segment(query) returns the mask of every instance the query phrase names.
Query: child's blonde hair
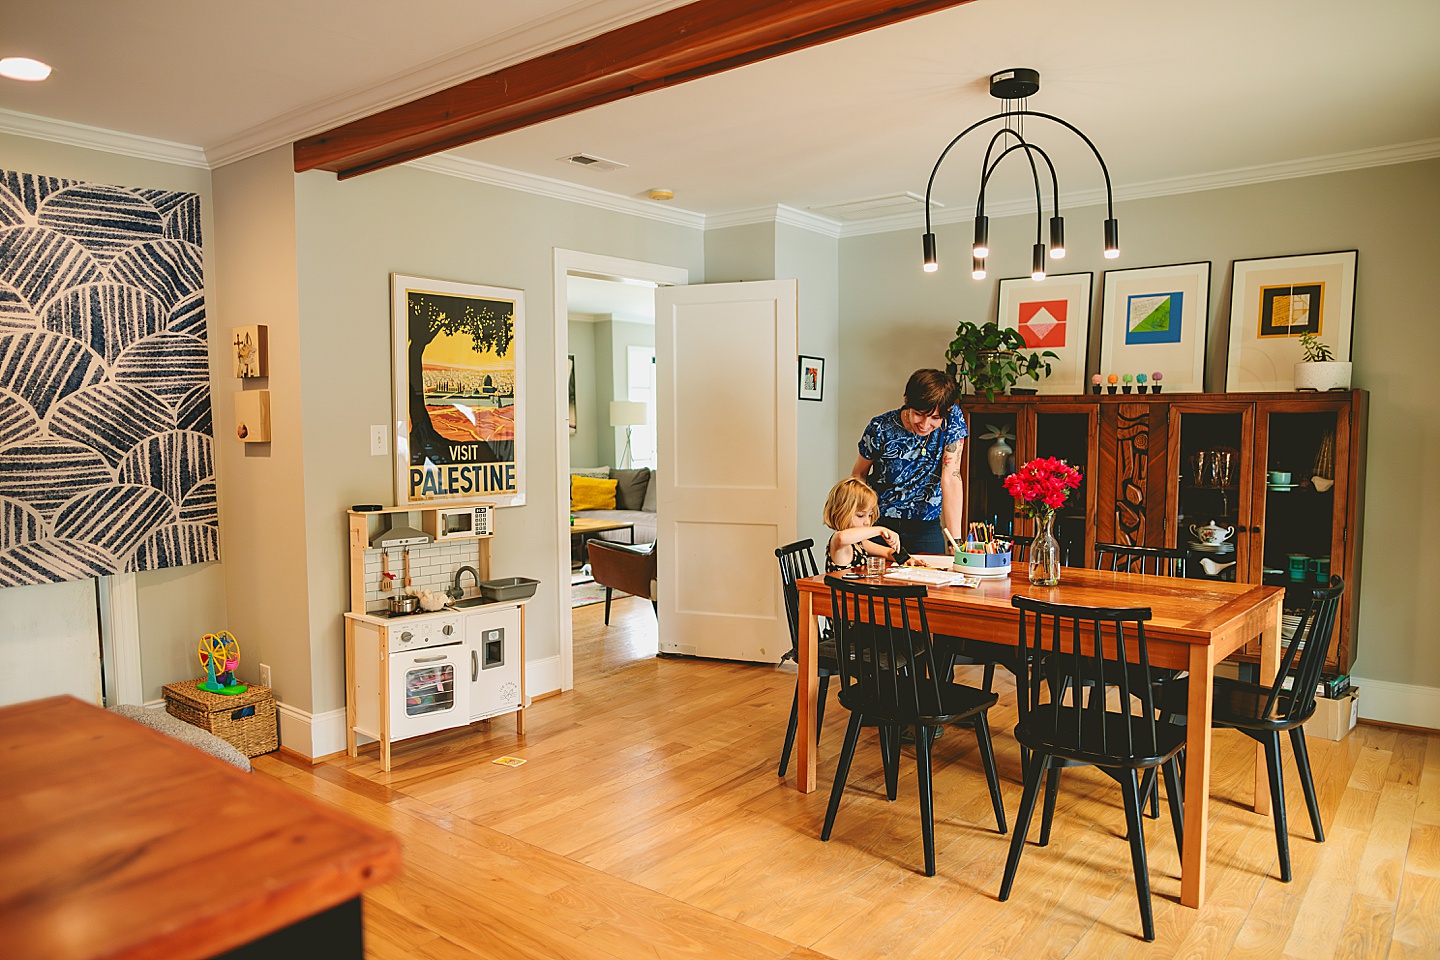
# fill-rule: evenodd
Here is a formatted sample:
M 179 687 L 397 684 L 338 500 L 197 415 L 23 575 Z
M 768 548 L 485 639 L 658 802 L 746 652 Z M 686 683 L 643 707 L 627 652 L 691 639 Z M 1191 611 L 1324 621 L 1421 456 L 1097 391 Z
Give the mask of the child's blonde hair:
M 840 531 L 850 527 L 855 513 L 868 509 L 873 515 L 878 505 L 878 495 L 865 481 L 850 476 L 834 485 L 828 495 L 823 511 L 823 519 L 826 525 L 833 530 Z

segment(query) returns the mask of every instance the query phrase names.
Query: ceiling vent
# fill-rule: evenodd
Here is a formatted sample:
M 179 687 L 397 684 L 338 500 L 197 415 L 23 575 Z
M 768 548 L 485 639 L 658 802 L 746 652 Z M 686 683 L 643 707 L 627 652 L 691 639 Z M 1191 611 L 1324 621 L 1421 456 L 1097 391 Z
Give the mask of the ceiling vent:
M 628 165 L 622 163 L 592 155 L 580 153 L 558 158 L 561 162 L 599 172 L 608 172 L 624 168 Z
M 859 220 L 874 219 L 914 211 L 918 212 L 924 210 L 924 197 L 918 194 L 906 191 L 897 193 L 825 205 L 809 207 L 814 212 L 844 220 Z M 944 205 L 932 200 L 932 206 L 939 209 Z

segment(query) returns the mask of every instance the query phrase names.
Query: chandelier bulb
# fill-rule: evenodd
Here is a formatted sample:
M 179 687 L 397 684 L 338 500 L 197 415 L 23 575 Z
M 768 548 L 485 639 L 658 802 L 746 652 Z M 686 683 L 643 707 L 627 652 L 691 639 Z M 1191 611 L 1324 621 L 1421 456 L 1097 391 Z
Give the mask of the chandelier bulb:
M 986 278 L 986 272 L 985 259 L 982 257 L 974 257 L 972 263 L 972 278 L 976 280 L 982 280 Z
M 1050 250 L 1049 255 L 1051 259 L 1063 259 L 1066 254 L 1064 235 L 1064 225 L 1063 218 L 1057 215 L 1050 219 Z
M 1033 248 L 1032 267 L 1032 280 L 1039 281 L 1044 280 L 1046 276 L 1045 269 L 1046 247 L 1044 243 L 1036 243 Z
M 988 237 L 988 216 L 976 216 L 975 222 L 974 243 L 972 249 L 972 256 L 982 260 L 989 256 Z
M 924 259 L 923 268 L 925 272 L 932 273 L 938 271 L 938 263 L 936 255 L 936 243 L 935 234 L 926 232 L 923 236 L 922 244 L 923 244 Z
M 1114 218 L 1105 220 L 1104 229 L 1105 241 L 1104 256 L 1108 259 L 1115 259 L 1119 257 L 1120 251 L 1118 236 L 1118 221 Z

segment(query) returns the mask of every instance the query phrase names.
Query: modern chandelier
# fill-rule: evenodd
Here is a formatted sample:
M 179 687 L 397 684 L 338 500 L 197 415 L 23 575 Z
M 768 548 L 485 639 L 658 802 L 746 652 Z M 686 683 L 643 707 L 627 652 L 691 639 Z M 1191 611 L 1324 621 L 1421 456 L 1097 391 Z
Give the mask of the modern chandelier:
M 1037 155 L 1048 171 L 1052 189 L 1052 215 L 1049 221 L 1049 258 L 1060 259 L 1066 255 L 1064 224 L 1059 207 L 1058 177 L 1048 154 L 1024 136 L 1024 118 L 1031 117 L 1053 122 L 1071 131 L 1087 145 L 1098 162 L 1105 180 L 1107 215 L 1104 225 L 1104 257 L 1111 259 L 1119 257 L 1118 223 L 1114 216 L 1111 180 L 1104 159 L 1092 141 L 1074 125 L 1056 116 L 1027 109 L 1028 98 L 1040 89 L 1039 71 L 1027 68 L 1012 68 L 990 76 L 990 94 L 1004 103 L 1003 111 L 972 124 L 949 142 L 937 160 L 930 176 L 925 198 L 924 271 L 937 271 L 936 240 L 931 228 L 931 194 L 936 174 L 951 149 L 968 134 L 998 120 L 1002 127 L 993 134 L 985 152 L 976 209 L 972 255 L 972 275 L 977 281 L 986 277 L 985 261 L 989 254 L 988 219 L 985 215 L 985 193 L 988 182 L 1002 160 L 1013 153 L 1022 152 L 1029 162 L 1035 187 L 1036 207 L 1036 236 L 1032 259 L 1032 280 L 1044 280 L 1047 250 L 1043 232 L 1044 222 L 1040 172 L 1036 160 Z

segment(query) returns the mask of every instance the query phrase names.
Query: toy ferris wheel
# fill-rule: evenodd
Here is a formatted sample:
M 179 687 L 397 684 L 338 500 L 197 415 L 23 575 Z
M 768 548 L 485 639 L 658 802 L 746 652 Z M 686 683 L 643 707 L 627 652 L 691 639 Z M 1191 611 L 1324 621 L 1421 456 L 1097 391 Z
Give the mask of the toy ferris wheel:
M 198 649 L 199 661 L 206 671 L 206 679 L 196 683 L 199 689 L 223 695 L 237 695 L 245 692 L 249 687 L 235 679 L 234 671 L 238 666 L 240 655 L 238 640 L 227 631 L 223 630 L 213 634 L 206 634 L 201 638 Z

